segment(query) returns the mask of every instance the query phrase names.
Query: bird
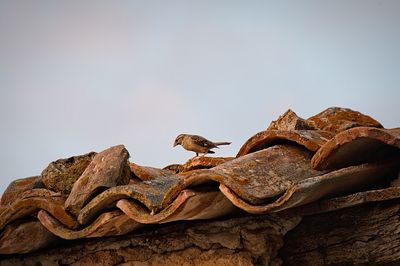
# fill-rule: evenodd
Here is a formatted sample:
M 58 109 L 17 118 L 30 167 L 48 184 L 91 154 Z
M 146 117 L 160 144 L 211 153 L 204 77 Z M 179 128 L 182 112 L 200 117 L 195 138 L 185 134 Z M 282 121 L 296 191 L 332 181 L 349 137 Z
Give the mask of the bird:
M 173 147 L 180 145 L 186 150 L 195 152 L 198 157 L 202 152 L 203 156 L 206 154 L 214 154 L 215 152 L 210 150 L 216 147 L 217 149 L 219 145 L 229 145 L 232 143 L 230 142 L 213 142 L 201 136 L 197 135 L 183 134 L 179 134 L 176 138 L 174 142 Z

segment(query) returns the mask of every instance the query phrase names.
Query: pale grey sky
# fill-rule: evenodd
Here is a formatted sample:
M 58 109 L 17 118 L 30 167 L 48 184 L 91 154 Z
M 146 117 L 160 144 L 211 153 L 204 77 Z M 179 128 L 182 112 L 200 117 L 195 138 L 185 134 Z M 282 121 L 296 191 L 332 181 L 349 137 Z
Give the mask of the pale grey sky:
M 349 107 L 372 116 L 389 128 L 400 126 L 399 106 L 400 92 L 400 1 L 299 1 L 35 1 L 0 0 L 0 194 L 11 180 L 40 174 L 50 161 L 92 151 L 99 151 L 117 144 L 124 144 L 132 155 L 130 160 L 139 164 L 160 167 L 173 163 L 181 163 L 194 155 L 178 147 L 172 148 L 174 137 L 180 133 L 196 133 L 216 141 L 233 141 L 232 145 L 218 149 L 216 155 L 235 155 L 241 145 L 253 134 L 263 129 L 290 107 L 299 115 L 306 118 L 331 106 Z

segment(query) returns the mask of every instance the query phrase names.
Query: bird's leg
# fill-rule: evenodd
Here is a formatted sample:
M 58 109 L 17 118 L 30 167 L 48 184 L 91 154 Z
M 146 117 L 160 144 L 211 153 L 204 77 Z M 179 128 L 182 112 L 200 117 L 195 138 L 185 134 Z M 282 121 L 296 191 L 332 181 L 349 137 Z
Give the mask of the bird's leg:
M 200 156 L 199 155 L 197 151 L 196 153 L 196 157 Z

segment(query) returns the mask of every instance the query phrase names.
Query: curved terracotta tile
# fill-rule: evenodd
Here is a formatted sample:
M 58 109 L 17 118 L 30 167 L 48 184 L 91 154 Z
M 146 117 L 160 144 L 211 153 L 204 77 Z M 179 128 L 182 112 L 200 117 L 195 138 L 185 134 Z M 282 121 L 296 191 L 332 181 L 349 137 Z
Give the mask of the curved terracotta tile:
M 278 145 L 237 158 L 219 165 L 210 169 L 201 169 L 182 173 L 175 175 L 177 179 L 169 185 L 164 184 L 166 179 L 156 179 L 145 182 L 152 187 L 162 187 L 165 191 L 162 198 L 162 204 L 159 209 L 164 208 L 172 202 L 179 193 L 184 189 L 196 185 L 213 181 L 224 184 L 245 200 L 254 204 L 262 202 L 269 198 L 279 195 L 285 191 L 293 183 L 312 176 L 320 175 L 322 172 L 311 169 L 309 165 L 312 156 L 311 152 L 299 146 L 287 145 Z M 153 196 L 148 197 L 153 199 Z
M 129 161 L 129 166 L 133 174 L 138 178 L 143 181 L 150 180 L 162 177 L 166 177 L 170 176 L 175 173 L 174 172 L 170 170 L 166 169 L 161 169 L 152 167 L 144 166 L 140 166 L 134 163 L 130 162 Z
M 172 164 L 167 166 L 166 166 L 162 169 L 164 170 L 168 170 L 176 174 L 180 172 L 182 172 L 183 168 L 184 167 L 180 164 Z
M 191 185 L 195 185 L 212 180 L 211 175 L 203 173 L 204 170 L 200 170 L 201 172 L 189 177 L 185 179 L 180 176 L 172 175 L 168 177 L 162 177 L 158 179 L 150 180 L 129 185 L 113 187 L 103 192 L 97 196 L 82 209 L 78 216 L 78 220 L 81 224 L 85 224 L 92 220 L 105 209 L 115 206 L 118 201 L 124 199 L 131 199 L 140 203 L 140 208 L 146 213 L 156 213 L 166 208 L 172 208 L 169 206 L 174 200 L 176 204 L 181 201 L 183 202 L 191 194 L 186 192 L 182 194 L 181 198 L 176 201 L 176 199 L 181 192 L 187 187 Z
M 400 153 L 400 128 L 388 129 L 383 129 L 368 127 L 357 127 L 339 133 L 321 147 L 312 158 L 311 164 L 314 169 L 336 169 L 375 160 L 382 158 L 386 158 L 394 153 Z
M 162 169 L 170 171 L 175 174 L 199 169 L 207 169 L 212 168 L 216 166 L 231 160 L 235 158 L 233 157 L 215 157 L 201 156 L 197 156 L 190 159 L 185 163 L 183 165 L 179 164 L 172 164 L 167 166 Z
M 212 168 L 218 165 L 222 164 L 231 160 L 235 158 L 233 157 L 213 157 L 201 156 L 197 156 L 188 160 L 182 167 L 183 167 L 182 172 L 185 172 L 194 170 L 199 169 L 207 169 Z
M 102 209 L 113 207 L 118 200 L 126 198 L 130 198 L 138 201 L 142 206 L 148 208 L 147 213 L 157 213 L 168 207 L 176 198 L 182 190 L 204 183 L 212 181 L 221 183 L 233 190 L 239 196 L 245 200 L 254 204 L 258 204 L 282 194 L 293 184 L 309 177 L 320 175 L 323 172 L 310 169 L 310 162 L 312 153 L 302 147 L 290 145 L 276 145 L 276 146 L 238 158 L 217 166 L 211 169 L 205 169 L 195 170 L 175 175 L 164 176 L 129 185 L 113 187 L 103 192 L 90 201 L 80 212 L 78 216 L 78 220 L 81 224 L 85 224 L 101 213 Z
M 287 203 L 285 207 L 286 208 L 297 206 L 316 201 L 324 197 L 334 197 L 339 195 L 343 195 L 351 193 L 368 185 L 372 184 L 390 176 L 394 176 L 399 169 L 400 159 L 395 159 L 386 162 L 374 163 L 369 163 L 361 165 L 352 166 L 331 172 L 328 173 L 319 177 L 314 177 L 300 182 L 296 185 L 296 189 L 302 193 L 296 193 Z
M 334 134 L 330 132 L 318 130 L 293 130 L 289 131 L 285 130 L 266 130 L 268 131 L 263 131 L 256 134 L 246 141 L 246 142 L 240 149 L 236 157 L 239 157 L 256 151 L 261 150 L 279 143 L 287 142 L 291 142 L 296 143 L 303 146 L 309 150 L 314 152 L 318 150 L 321 146 L 334 136 Z
M 231 190 L 222 184 L 220 186 L 221 192 L 236 206 L 248 212 L 256 214 L 261 214 L 273 211 L 279 211 L 313 202 L 325 197 L 331 197 L 339 194 L 343 194 L 351 192 L 358 188 L 359 189 L 366 185 L 373 183 L 394 174 L 398 172 L 400 160 L 396 159 L 388 162 L 372 164 L 367 164 L 349 167 L 318 176 L 307 178 L 296 183 L 286 190 L 284 194 L 279 197 L 275 201 L 264 204 L 254 205 L 245 201 Z
M 143 224 L 159 223 L 163 223 L 181 220 L 210 219 L 223 216 L 227 214 L 235 212 L 237 209 L 223 194 L 218 191 L 197 191 L 185 189 L 178 196 L 167 208 L 156 214 L 152 214 L 135 202 L 125 199 L 118 201 L 117 206 L 132 219 Z
M 34 189 L 41 188 L 45 187 L 41 179 L 41 176 L 32 176 L 34 177 L 29 177 L 15 180 L 10 183 L 6 189 L 1 197 L 0 204 L 0 206 L 6 206 L 13 203 L 16 199 L 20 198 L 22 193 Z
M 363 191 L 348 195 L 314 202 L 285 211 L 287 215 L 301 215 L 301 216 L 327 212 L 333 211 L 363 204 L 371 202 L 377 202 L 391 200 L 400 198 L 400 187 L 391 187 L 387 188 L 374 190 Z
M 183 190 L 174 201 L 173 203 L 159 213 L 156 214 L 150 213 L 148 209 L 143 207 L 140 203 L 127 199 L 122 199 L 117 202 L 116 206 L 120 209 L 131 219 L 136 221 L 140 223 L 146 224 L 157 223 L 163 220 L 167 217 L 171 215 L 172 213 L 176 212 L 179 207 L 190 198 L 196 194 L 194 192 L 187 190 Z
M 300 146 L 283 144 L 285 145 L 276 145 L 272 147 L 240 157 L 210 169 L 224 177 L 221 183 L 228 187 L 243 199 L 252 204 L 261 204 L 270 198 L 273 198 L 285 192 L 291 185 L 309 177 L 321 175 L 324 172 L 312 170 L 309 164 L 313 153 Z
M 131 198 L 137 200 L 142 204 L 148 208 L 150 212 L 155 212 L 166 206 L 163 202 L 165 195 L 178 184 L 181 182 L 181 178 L 174 176 L 162 177 L 151 181 L 144 181 L 136 184 L 112 187 L 98 195 L 82 208 L 78 216 L 78 220 L 81 224 L 85 224 L 102 212 L 105 208 L 109 208 L 114 206 L 118 200 L 125 198 Z
M 155 212 L 168 206 L 178 195 L 183 189 L 200 184 L 212 181 L 218 182 L 224 184 L 245 200 L 254 204 L 265 201 L 266 199 L 275 197 L 285 192 L 287 188 L 294 183 L 312 176 L 320 175 L 322 172 L 311 169 L 309 165 L 311 159 L 312 153 L 301 147 L 290 145 L 276 145 L 276 146 L 240 157 L 217 166 L 210 169 L 203 169 L 182 173 L 165 178 L 155 179 L 143 182 L 149 187 L 150 191 L 143 189 L 139 192 L 142 198 L 136 198 L 149 209 Z M 134 190 L 139 188 L 135 184 Z
M 52 215 L 66 226 L 70 228 L 75 228 L 79 225 L 72 215 L 65 211 L 64 204 L 65 198 L 59 197 L 28 197 L 30 198 L 21 199 L 16 201 L 4 211 L 0 215 L 0 230 L 7 224 L 20 218 L 24 218 L 41 210 L 45 210 L 52 214 Z
M 20 220 L 6 226 L 0 236 L 0 254 L 13 254 L 17 253 L 22 254 L 32 252 L 37 250 L 48 246 L 58 240 L 58 238 L 46 229 L 39 221 L 35 220 L 27 219 L 29 220 Z
M 280 206 L 282 206 L 285 202 L 289 200 L 292 195 L 295 191 L 293 186 L 289 187 L 283 194 L 278 196 L 278 198 L 274 198 L 273 202 L 262 204 L 252 204 L 247 202 L 240 197 L 233 191 L 229 188 L 223 184 L 220 184 L 219 188 L 222 193 L 237 207 L 247 212 L 254 214 L 264 214 L 274 210 Z
M 316 175 L 321 172 L 312 170 L 308 165 L 311 155 L 297 147 L 279 145 L 270 149 L 254 153 L 225 163 L 211 169 L 201 169 L 182 173 L 165 178 L 150 180 L 142 182 L 154 190 L 149 193 L 146 189 L 142 189 L 142 199 L 139 199 L 150 211 L 156 212 L 168 206 L 178 195 L 184 189 L 193 186 L 213 181 L 226 184 L 239 194 L 251 200 L 257 201 L 260 196 L 263 200 L 266 197 L 273 196 L 281 189 L 291 183 L 291 179 L 302 178 L 305 176 Z M 277 182 L 268 188 L 261 189 L 262 183 L 275 183 L 271 180 L 277 180 Z M 279 164 L 277 162 L 277 154 L 286 160 Z M 300 166 L 295 169 L 291 166 L 295 165 Z M 285 156 L 289 153 L 294 156 Z M 304 168 L 300 167 L 304 164 Z M 298 174 L 292 174 L 297 172 Z M 146 199 L 145 203 L 143 199 Z
M 138 228 L 142 225 L 132 220 L 122 212 L 119 210 L 112 211 L 103 213 L 97 217 L 97 218 L 94 222 L 80 230 L 72 230 L 68 228 L 63 225 L 56 219 L 51 216 L 47 211 L 40 210 L 37 217 L 44 227 L 55 235 L 65 239 L 70 239 L 87 238 L 96 237 L 113 236 L 125 234 Z
M 346 108 L 335 107 L 331 107 L 314 116 L 310 117 L 306 121 L 317 129 L 328 131 L 336 133 L 352 128 L 357 127 L 371 127 L 382 128 L 383 126 L 377 121 L 369 116 L 353 110 Z
M 60 193 L 56 192 L 54 192 L 45 188 L 34 188 L 36 189 L 31 189 L 23 191 L 18 193 L 18 195 L 11 203 L 11 204 L 18 200 L 33 197 L 62 197 Z
M 128 161 L 129 154 L 123 145 L 118 145 L 107 149 L 95 155 L 80 177 L 78 179 L 73 185 L 72 189 L 65 203 L 65 208 L 78 217 L 81 208 L 98 193 L 110 187 L 113 187 L 117 185 L 129 183 L 130 172 L 127 159 Z

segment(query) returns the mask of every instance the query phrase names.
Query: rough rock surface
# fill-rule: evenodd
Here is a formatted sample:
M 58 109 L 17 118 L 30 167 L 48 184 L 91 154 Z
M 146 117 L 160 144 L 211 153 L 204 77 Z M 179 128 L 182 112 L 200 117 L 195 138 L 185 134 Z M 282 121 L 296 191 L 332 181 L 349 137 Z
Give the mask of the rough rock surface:
M 294 229 L 285 236 L 285 244 L 280 254 L 284 261 L 284 265 L 400 265 L 400 220 L 399 216 L 400 208 L 399 199 L 392 201 L 362 205 L 333 212 L 309 216 L 304 218 L 302 222 Z
M 298 117 L 296 113 L 289 109 L 282 115 L 276 120 L 271 122 L 267 130 L 311 130 L 315 129 L 315 128 L 311 123 L 306 120 L 299 117 Z
M 383 126 L 377 121 L 369 116 L 353 110 L 346 108 L 336 107 L 332 107 L 325 110 L 318 114 L 307 119 L 307 122 L 317 129 L 328 131 L 336 133 L 352 128 L 365 126 L 366 127 L 373 127 L 382 128 Z
M 50 244 L 55 243 L 59 238 L 52 234 L 37 220 L 27 219 L 29 220 L 19 220 L 15 223 L 8 225 L 3 231 L 0 236 L 0 249 L 3 254 L 12 254 L 16 252 L 21 253 L 27 253 L 47 246 Z M 0 266 L 4 263 L 0 261 Z M 26 234 L 27 231 L 30 234 Z M 20 265 L 18 263 L 14 265 Z
M 47 188 L 56 192 L 60 192 L 64 195 L 68 196 L 71 191 L 72 187 L 75 182 L 82 174 L 93 158 L 96 154 L 95 152 L 91 152 L 84 155 L 79 156 L 75 156 L 65 159 L 60 159 L 50 163 L 43 171 L 41 175 L 42 177 L 42 181 Z
M 216 221 L 201 221 L 172 223 L 155 228 L 147 227 L 139 233 L 107 238 L 76 241 L 62 242 L 61 247 L 24 255 L 3 255 L 0 259 L 0 265 L 148 265 L 342 265 L 400 265 L 400 242 L 399 238 L 400 224 L 399 216 L 400 208 L 399 199 L 390 201 L 366 204 L 331 212 L 306 216 L 301 220 L 299 216 L 283 215 L 262 215 L 220 219 Z
M 0 259 L 0 265 L 93 265 L 97 264 L 106 265 L 256 265 L 279 265 L 281 260 L 277 257 L 278 251 L 282 246 L 284 234 L 293 228 L 301 221 L 300 217 L 292 217 L 283 219 L 276 215 L 264 215 L 233 218 L 210 222 L 191 222 L 167 224 L 155 230 L 144 230 L 140 233 L 98 240 L 92 240 L 79 243 L 74 242 L 70 243 L 65 242 L 63 247 L 31 254 L 21 257 L 11 257 Z

